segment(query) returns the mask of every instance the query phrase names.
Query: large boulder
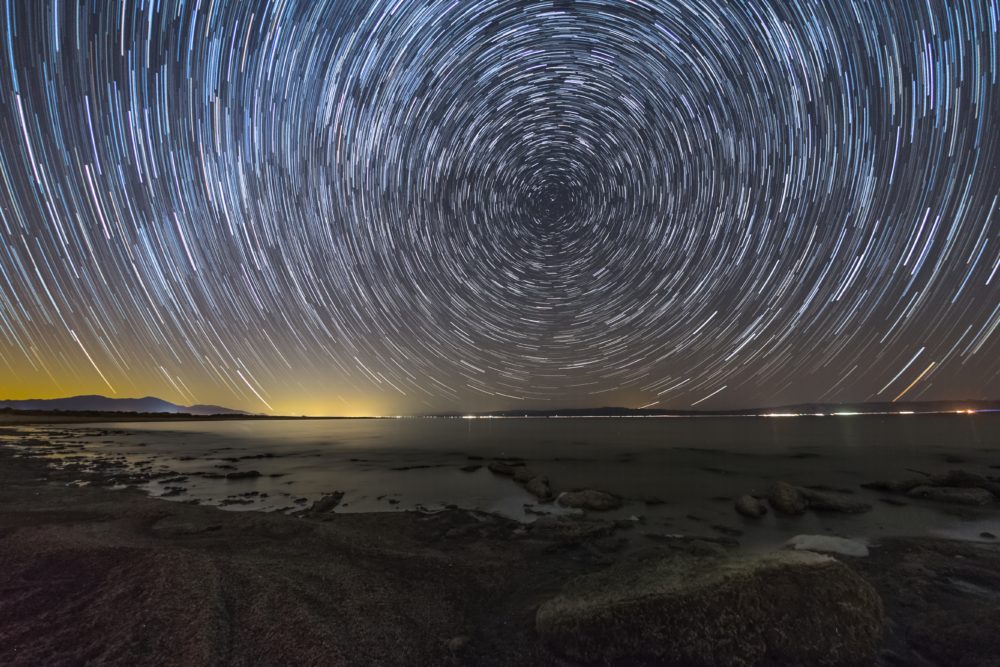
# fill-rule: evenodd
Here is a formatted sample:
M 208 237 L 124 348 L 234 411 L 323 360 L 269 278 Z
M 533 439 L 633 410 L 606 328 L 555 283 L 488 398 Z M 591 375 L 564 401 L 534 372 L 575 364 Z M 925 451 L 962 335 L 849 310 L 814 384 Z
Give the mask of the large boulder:
M 615 509 L 621 506 L 621 499 L 617 497 L 605 492 L 588 489 L 586 490 L 566 492 L 559 495 L 558 500 L 559 504 L 566 507 L 586 509 L 596 511 L 606 511 Z
M 913 497 L 948 503 L 977 506 L 989 504 L 994 500 L 994 496 L 989 491 L 979 488 L 969 488 L 934 486 L 919 486 L 910 490 L 907 495 Z
M 559 596 L 541 605 L 536 615 L 536 630 L 553 650 L 571 659 L 598 664 L 672 664 L 692 666 L 737 667 L 768 664 L 833 666 L 871 664 L 876 656 L 882 634 L 883 613 L 881 600 L 875 590 L 849 567 L 830 557 L 810 552 L 784 551 L 762 556 L 713 559 L 686 556 L 656 557 L 621 564 L 610 569 L 572 581 Z
M 771 505 L 777 512 L 788 515 L 800 515 L 804 513 L 808 505 L 807 501 L 798 488 L 785 482 L 777 481 L 770 489 L 768 495 L 768 500 Z

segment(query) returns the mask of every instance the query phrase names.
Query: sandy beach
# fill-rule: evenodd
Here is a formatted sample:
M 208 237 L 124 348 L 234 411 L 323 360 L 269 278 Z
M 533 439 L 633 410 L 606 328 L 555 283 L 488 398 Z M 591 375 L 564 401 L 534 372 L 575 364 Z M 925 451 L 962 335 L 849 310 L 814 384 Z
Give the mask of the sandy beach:
M 241 664 L 353 665 L 370 664 L 568 665 L 572 664 L 790 664 L 789 655 L 811 655 L 809 645 L 776 646 L 772 637 L 792 629 L 796 617 L 810 619 L 817 631 L 796 641 L 808 643 L 823 635 L 821 664 L 993 665 L 1000 650 L 995 628 L 1000 618 L 1000 546 L 924 538 L 893 538 L 873 544 L 868 557 L 823 556 L 822 571 L 784 562 L 763 574 L 763 602 L 727 622 L 736 654 L 712 650 L 713 627 L 706 623 L 681 653 L 662 653 L 638 640 L 616 653 L 582 654 L 577 650 L 588 635 L 653 637 L 662 621 L 656 608 L 617 619 L 615 609 L 630 609 L 635 600 L 613 597 L 652 561 L 659 568 L 692 568 L 711 578 L 748 558 L 733 554 L 732 543 L 716 535 L 656 536 L 636 522 L 603 519 L 597 512 L 524 524 L 481 512 L 454 509 L 432 512 L 331 513 L 316 505 L 298 514 L 238 512 L 152 498 L 134 489 L 112 490 L 101 486 L 101 472 L 91 473 L 92 486 L 67 486 L 81 474 L 57 470 L 3 446 L 0 454 L 0 663 L 13 665 L 68 664 L 164 665 Z M 685 605 L 717 604 L 742 610 L 738 599 L 755 596 L 755 580 L 733 580 L 736 590 L 688 590 Z M 804 572 L 833 587 L 831 594 L 768 598 Z M 837 606 L 854 608 L 867 599 L 869 623 L 839 620 Z M 578 613 L 595 599 L 575 591 L 596 587 L 608 600 L 586 619 Z M 763 653 L 747 654 L 757 644 L 739 643 L 764 627 Z M 572 606 L 572 622 L 557 614 Z M 665 655 L 686 655 L 684 663 L 668 660 Z

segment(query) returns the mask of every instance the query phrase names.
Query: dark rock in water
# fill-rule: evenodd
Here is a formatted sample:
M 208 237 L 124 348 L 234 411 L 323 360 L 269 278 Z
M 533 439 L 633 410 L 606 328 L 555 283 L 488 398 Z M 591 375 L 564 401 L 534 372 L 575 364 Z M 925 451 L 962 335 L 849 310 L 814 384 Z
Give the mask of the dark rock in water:
M 975 489 L 983 489 L 1000 500 L 1000 483 L 979 475 L 961 470 L 951 470 L 944 474 L 932 475 L 922 478 L 917 478 L 898 481 L 880 481 L 867 483 L 860 485 L 864 488 L 900 493 L 909 493 L 918 487 L 945 487 Z
M 645 496 L 640 499 L 645 505 L 650 506 L 656 506 L 665 504 L 667 502 L 662 499 L 656 496 Z
M 488 464 L 488 469 L 495 474 L 506 476 L 513 476 L 517 469 L 517 467 L 509 464 L 497 461 L 494 461 Z
M 326 495 L 313 503 L 309 510 L 312 513 L 324 513 L 329 512 L 336 508 L 341 502 L 344 496 L 344 492 L 337 491 Z
M 887 491 L 893 493 L 906 493 L 915 487 L 927 484 L 928 480 L 924 479 L 912 479 L 892 481 L 879 481 L 863 483 L 859 486 L 870 490 Z
M 758 518 L 764 516 L 768 511 L 766 504 L 762 501 L 750 495 L 744 495 L 737 499 L 735 506 L 736 511 L 742 515 L 751 518 Z
M 531 479 L 526 483 L 525 488 L 527 491 L 542 500 L 549 500 L 552 496 L 552 491 L 547 478 L 543 476 L 538 476 Z
M 256 470 L 250 470 L 248 471 L 243 471 L 233 472 L 229 473 L 225 476 L 227 480 L 235 480 L 256 478 L 261 476 L 260 472 Z
M 461 466 L 460 471 L 468 473 L 475 472 L 482 468 L 482 465 L 476 464 L 469 465 Z
M 617 497 L 605 492 L 588 489 L 587 490 L 564 492 L 558 498 L 559 504 L 568 507 L 579 508 L 597 511 L 606 511 L 616 509 L 622 505 L 621 500 Z
M 985 531 L 980 533 L 981 538 L 993 540 L 996 539 L 996 535 L 990 532 Z
M 980 506 L 989 504 L 994 500 L 994 496 L 988 491 L 978 488 L 967 488 L 932 486 L 919 486 L 907 492 L 909 496 L 942 502 L 966 505 Z
M 820 493 L 820 492 L 800 487 L 798 490 L 805 499 L 809 508 L 814 510 L 845 513 L 865 513 L 872 510 L 872 506 L 869 504 L 849 499 L 839 495 Z
M 541 605 L 536 615 L 536 631 L 554 650 L 572 659 L 603 664 L 671 664 L 697 666 L 738 666 L 763 664 L 841 666 L 874 663 L 882 636 L 883 610 L 878 592 L 850 568 L 833 558 L 809 552 L 781 552 L 758 557 L 694 558 L 687 556 L 659 557 L 630 562 L 570 582 L 559 596 Z
M 522 466 L 514 469 L 513 477 L 516 482 L 525 484 L 534 478 L 538 476 L 538 475 L 527 467 Z
M 770 504 L 777 512 L 788 515 L 800 515 L 804 513 L 807 507 L 807 502 L 798 489 L 790 484 L 778 480 L 771 488 L 768 494 L 768 500 Z
M 1000 483 L 992 481 L 980 475 L 960 470 L 951 470 L 944 474 L 931 476 L 927 483 L 932 486 L 945 487 L 968 488 L 976 488 L 985 490 L 1000 499 Z

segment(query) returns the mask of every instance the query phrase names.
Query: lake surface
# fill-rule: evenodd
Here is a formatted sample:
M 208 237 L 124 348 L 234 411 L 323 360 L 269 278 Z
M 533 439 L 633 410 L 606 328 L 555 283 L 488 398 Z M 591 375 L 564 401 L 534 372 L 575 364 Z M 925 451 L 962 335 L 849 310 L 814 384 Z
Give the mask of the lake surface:
M 467 419 L 326 420 L 115 423 L 100 425 L 22 427 L 20 431 L 75 445 L 74 456 L 113 461 L 121 467 L 187 476 L 186 480 L 155 479 L 144 486 L 155 496 L 172 487 L 184 489 L 170 500 L 229 505 L 231 510 L 294 510 L 335 490 L 346 493 L 338 512 L 432 510 L 451 505 L 497 513 L 528 522 L 539 512 L 566 512 L 552 504 L 542 504 L 508 478 L 493 475 L 485 468 L 465 473 L 459 468 L 499 458 L 521 458 L 534 470 L 549 477 L 555 492 L 586 487 L 612 492 L 627 499 L 624 508 L 603 516 L 642 519 L 648 532 L 710 535 L 737 529 L 746 548 L 767 547 L 800 533 L 828 533 L 871 540 L 890 535 L 937 535 L 977 540 L 984 530 L 1000 536 L 1000 512 L 993 508 L 954 507 L 906 498 L 904 507 L 885 503 L 888 495 L 858 488 L 863 481 L 901 479 L 958 468 L 985 475 L 1000 475 L 1000 415 L 973 415 L 901 415 L 776 418 Z M 733 512 L 733 498 L 746 493 L 763 493 L 774 480 L 846 490 L 875 508 L 862 516 L 808 513 L 795 519 L 771 514 L 760 520 L 748 520 Z M 258 470 L 262 477 L 242 480 L 212 479 L 203 475 Z M 653 496 L 665 502 L 653 506 L 643 501 Z

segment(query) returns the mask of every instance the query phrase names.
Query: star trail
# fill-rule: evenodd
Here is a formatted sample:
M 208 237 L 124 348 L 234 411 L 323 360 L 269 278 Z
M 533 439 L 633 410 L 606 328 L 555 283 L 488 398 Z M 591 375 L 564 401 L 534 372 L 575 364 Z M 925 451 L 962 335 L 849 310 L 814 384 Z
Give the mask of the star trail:
M 1000 393 L 1000 2 L 996 0 L 763 0 L 754 3 L 711 0 L 0 0 L 0 384 L 6 399 L 89 393 L 220 403 L 256 411 L 335 414 L 607 405 L 718 408 L 814 401 L 997 398 Z

